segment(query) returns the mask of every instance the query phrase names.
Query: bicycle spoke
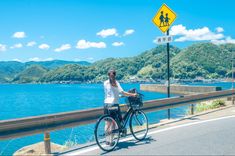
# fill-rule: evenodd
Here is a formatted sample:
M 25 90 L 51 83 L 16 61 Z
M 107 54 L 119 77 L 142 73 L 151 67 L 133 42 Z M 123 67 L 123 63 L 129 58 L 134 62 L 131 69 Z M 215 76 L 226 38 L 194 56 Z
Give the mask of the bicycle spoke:
M 138 124 L 142 126 L 143 125 L 143 121 L 141 124 L 141 122 L 137 117 L 136 112 L 135 114 L 135 119 Z
M 106 116 L 101 117 L 99 121 L 97 123 L 95 129 L 95 138 L 98 145 L 102 150 L 106 151 L 110 151 L 114 149 L 118 142 L 119 138 L 119 136 L 120 132 L 117 124 L 115 120 L 110 116 L 106 115 Z
M 148 130 L 148 121 L 146 116 L 143 111 L 137 110 L 139 111 L 134 112 L 131 117 L 130 122 L 130 127 L 132 135 L 138 140 L 142 140 L 146 137 Z

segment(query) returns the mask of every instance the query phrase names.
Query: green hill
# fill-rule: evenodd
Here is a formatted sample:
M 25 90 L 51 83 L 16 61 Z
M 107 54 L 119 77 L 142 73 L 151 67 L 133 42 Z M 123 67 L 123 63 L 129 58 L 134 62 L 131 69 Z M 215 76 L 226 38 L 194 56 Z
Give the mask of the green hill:
M 88 74 L 85 74 L 85 72 L 88 72 L 88 67 L 75 64 L 71 65 L 67 65 L 57 68 L 46 73 L 45 75 L 41 77 L 40 81 L 43 82 L 57 82 L 61 81 L 72 82 L 76 81 L 77 82 L 84 82 L 89 79 Z
M 116 58 L 118 59 L 111 58 L 103 60 L 96 62 L 92 65 L 99 69 L 98 73 L 106 77 L 108 69 L 112 68 L 116 69 L 118 73 L 117 78 L 118 79 L 128 80 L 131 77 L 136 76 L 141 78 L 156 77 L 155 72 L 160 72 L 159 68 L 165 68 L 166 60 L 166 46 L 159 46 L 157 47 L 152 49 L 144 52 L 141 54 L 135 57 L 125 58 Z M 173 57 L 179 53 L 181 49 L 174 47 L 171 46 L 170 49 L 171 53 L 171 57 Z M 162 78 L 165 74 L 166 73 L 162 72 L 161 72 Z
M 91 63 L 84 61 L 77 61 L 79 62 L 72 61 L 54 60 L 52 61 L 44 61 L 38 62 L 32 61 L 24 63 L 15 61 L 0 61 L 0 83 L 9 83 L 13 81 L 15 82 L 14 77 L 27 68 L 33 65 L 39 65 L 45 68 L 50 69 L 54 69 L 65 65 L 72 64 L 77 64 L 85 66 L 89 66 Z
M 133 81 L 142 81 L 151 80 L 166 79 L 167 73 L 167 69 L 166 46 L 159 46 L 146 51 L 135 57 L 121 58 L 109 58 L 95 62 L 94 64 L 82 65 L 72 62 L 55 61 L 53 62 L 30 62 L 23 64 L 17 64 L 16 62 L 11 66 L 0 66 L 0 70 L 3 70 L 5 73 L 0 74 L 0 82 L 3 83 L 68 83 L 102 82 L 107 78 L 107 71 L 111 68 L 115 68 L 117 71 L 117 79 L 128 82 Z M 170 72 L 172 77 L 176 79 L 193 79 L 199 77 L 208 79 L 217 78 L 224 78 L 232 76 L 231 63 L 232 52 L 235 52 L 235 44 L 216 45 L 209 43 L 198 43 L 183 49 L 171 46 L 170 49 L 170 56 L 171 62 L 170 66 L 171 70 Z
M 47 73 L 48 69 L 45 68 L 39 65 L 32 65 L 30 66 L 29 66 L 24 70 L 15 76 L 13 80 L 12 81 L 12 82 L 17 83 L 37 83 L 40 78 L 46 73 Z
M 232 51 L 235 52 L 234 50 L 235 46 L 231 44 L 218 46 L 211 43 L 202 43 L 200 44 L 196 44 L 184 49 L 177 55 L 173 58 L 171 64 L 173 72 L 173 77 L 176 78 L 194 78 L 198 76 L 210 79 L 213 78 L 223 78 L 229 76 L 227 75 L 231 70 L 231 61 Z
M 0 83 L 6 83 L 11 81 L 16 74 L 22 71 L 25 67 L 26 66 L 22 63 L 14 61 L 3 61 L 1 62 L 0 63 Z
M 40 62 L 36 61 L 38 62 L 33 61 L 27 62 L 24 64 L 27 66 L 36 65 L 40 65 L 46 68 L 52 69 L 56 69 L 55 68 L 70 64 L 75 64 L 84 65 L 86 66 L 91 64 L 91 63 L 84 61 L 77 61 L 79 62 L 71 61 L 57 60 L 54 60 L 50 61 L 42 61 Z

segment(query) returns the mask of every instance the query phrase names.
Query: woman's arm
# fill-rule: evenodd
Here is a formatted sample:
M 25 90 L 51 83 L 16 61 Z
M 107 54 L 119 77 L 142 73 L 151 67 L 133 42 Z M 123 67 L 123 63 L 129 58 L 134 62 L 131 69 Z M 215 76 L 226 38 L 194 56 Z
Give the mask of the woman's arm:
M 120 85 L 119 82 L 115 81 L 117 82 L 117 85 L 119 92 L 120 93 L 125 96 L 133 96 L 133 97 L 137 96 L 137 93 L 133 93 L 125 92 Z
M 138 94 L 136 93 L 129 93 L 124 91 L 120 92 L 125 96 L 132 96 L 134 97 Z

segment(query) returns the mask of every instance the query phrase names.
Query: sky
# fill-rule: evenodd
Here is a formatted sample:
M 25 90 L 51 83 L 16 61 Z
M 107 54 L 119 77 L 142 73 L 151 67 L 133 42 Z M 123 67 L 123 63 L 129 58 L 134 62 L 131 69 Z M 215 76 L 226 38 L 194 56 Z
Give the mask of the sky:
M 235 43 L 235 15 L 233 11 L 235 4 L 235 0 L 225 0 L 221 1 L 209 0 L 0 0 L 0 61 L 19 61 L 23 62 L 32 61 L 64 60 L 77 61 L 86 61 L 93 62 L 110 57 L 132 57 L 157 46 L 156 39 L 164 35 L 152 21 L 157 12 L 164 3 L 176 13 L 177 17 L 170 28 L 170 33 L 173 37 L 173 42 L 169 43 L 180 48 L 184 48 L 198 42 L 211 42 L 215 44 Z

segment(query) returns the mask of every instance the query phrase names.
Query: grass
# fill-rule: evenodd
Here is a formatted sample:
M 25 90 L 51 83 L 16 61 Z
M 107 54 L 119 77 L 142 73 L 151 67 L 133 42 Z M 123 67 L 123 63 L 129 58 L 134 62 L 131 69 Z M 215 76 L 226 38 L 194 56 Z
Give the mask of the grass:
M 221 99 L 217 100 L 204 102 L 198 103 L 200 104 L 195 105 L 194 113 L 197 113 L 202 112 L 208 110 L 219 108 L 225 106 L 225 101 L 223 100 L 219 100 Z M 190 109 L 189 109 L 187 114 L 190 114 Z
M 78 145 L 78 143 L 71 140 L 67 140 L 67 142 L 66 140 L 63 146 L 65 146 L 69 148 L 73 147 Z

